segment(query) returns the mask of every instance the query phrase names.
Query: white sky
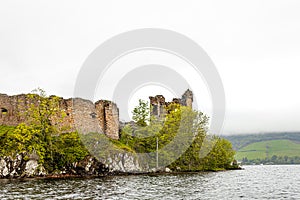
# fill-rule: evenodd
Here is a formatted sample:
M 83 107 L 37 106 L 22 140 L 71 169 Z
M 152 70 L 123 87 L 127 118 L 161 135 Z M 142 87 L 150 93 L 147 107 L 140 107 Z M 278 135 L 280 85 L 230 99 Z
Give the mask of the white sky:
M 42 87 L 50 94 L 54 94 L 65 97 L 72 97 L 76 77 L 81 66 L 89 54 L 104 41 L 117 34 L 139 28 L 160 28 L 169 29 L 183 34 L 195 41 L 206 51 L 216 65 L 222 79 L 225 89 L 227 110 L 224 130 L 224 134 L 235 133 L 277 131 L 300 131 L 300 95 L 299 91 L 300 81 L 300 1 L 282 0 L 252 0 L 244 1 L 238 0 L 182 1 L 166 0 L 162 1 L 154 0 L 148 2 L 139 0 L 133 1 L 47 1 L 34 0 L 7 1 L 1 0 L 0 5 L 0 93 L 14 94 L 27 93 L 37 87 Z M 154 88 L 153 93 L 160 93 L 159 89 Z

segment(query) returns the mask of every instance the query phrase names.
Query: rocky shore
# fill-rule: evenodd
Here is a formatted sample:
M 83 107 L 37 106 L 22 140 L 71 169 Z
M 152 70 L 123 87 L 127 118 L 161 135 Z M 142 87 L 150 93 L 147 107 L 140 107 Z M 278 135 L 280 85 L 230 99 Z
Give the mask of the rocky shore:
M 86 156 L 83 160 L 74 163 L 59 170 L 55 170 L 52 172 L 48 172 L 43 165 L 39 164 L 37 157 L 37 155 L 33 154 L 28 155 L 24 154 L 17 154 L 15 157 L 9 156 L 0 157 L 0 178 L 27 178 L 42 177 L 51 178 L 70 177 L 103 176 L 111 174 L 115 174 L 142 173 L 144 172 L 141 168 L 136 158 L 129 154 L 125 153 L 120 153 L 114 155 L 102 162 L 98 161 L 95 157 L 91 156 Z

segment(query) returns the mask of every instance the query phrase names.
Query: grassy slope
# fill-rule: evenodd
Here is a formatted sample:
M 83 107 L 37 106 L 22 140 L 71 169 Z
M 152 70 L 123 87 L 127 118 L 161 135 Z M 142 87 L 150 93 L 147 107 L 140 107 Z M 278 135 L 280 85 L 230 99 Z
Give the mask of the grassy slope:
M 277 132 L 272 133 L 254 134 L 244 134 L 236 135 L 222 136 L 225 138 L 229 140 L 232 144 L 234 149 L 237 150 L 238 150 L 250 144 L 258 142 L 273 140 L 289 140 L 293 141 L 300 142 L 300 132 Z
M 244 157 L 246 157 L 249 159 L 254 159 L 259 158 L 263 159 L 267 157 L 267 154 L 269 158 L 273 156 L 273 155 L 282 156 L 300 156 L 300 143 L 294 141 L 286 140 L 269 140 L 267 141 L 256 142 L 248 145 L 238 150 L 236 155 L 236 159 L 240 160 Z

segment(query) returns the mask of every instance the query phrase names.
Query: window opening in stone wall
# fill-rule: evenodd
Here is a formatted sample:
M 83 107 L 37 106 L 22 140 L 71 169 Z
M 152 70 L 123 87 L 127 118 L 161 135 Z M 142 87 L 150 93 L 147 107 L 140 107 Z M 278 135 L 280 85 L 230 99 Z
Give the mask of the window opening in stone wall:
M 97 115 L 97 114 L 93 112 L 93 113 L 90 114 L 93 119 L 95 119 Z
M 1 113 L 4 115 L 8 114 L 8 110 L 5 108 L 1 108 Z

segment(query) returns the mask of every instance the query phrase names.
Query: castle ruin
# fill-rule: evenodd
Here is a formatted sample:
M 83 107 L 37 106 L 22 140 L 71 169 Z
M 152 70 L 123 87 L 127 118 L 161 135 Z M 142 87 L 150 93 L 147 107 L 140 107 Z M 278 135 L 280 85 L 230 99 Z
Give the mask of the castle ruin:
M 166 102 L 164 96 L 162 95 L 157 95 L 154 97 L 151 96 L 149 97 L 150 101 L 150 115 L 153 116 L 157 117 L 159 119 L 163 119 L 167 113 L 166 112 L 166 108 L 169 104 L 174 103 L 178 104 L 192 108 L 193 99 L 193 95 L 192 91 L 188 89 L 185 92 L 182 96 L 181 98 L 172 98 L 174 99 L 170 102 Z
M 81 98 L 67 99 L 60 98 L 59 103 L 60 109 L 66 113 L 66 117 L 64 118 L 62 123 L 59 124 L 60 127 L 68 127 L 68 131 L 73 131 L 77 130 L 81 132 L 81 133 L 98 132 L 106 134 L 109 137 L 113 139 L 119 139 L 119 111 L 115 103 L 105 100 L 98 100 L 95 104 L 91 101 L 82 99 Z M 28 98 L 25 94 L 10 96 L 4 94 L 0 94 L 0 125 L 16 126 L 21 123 L 27 120 L 20 113 L 24 113 L 30 104 L 34 103 L 32 99 Z
M 60 109 L 66 113 L 66 117 L 58 125 L 61 127 L 68 127 L 67 131 L 78 131 L 81 133 L 97 132 L 102 133 L 113 139 L 119 139 L 120 124 L 119 119 L 119 110 L 117 106 L 114 102 L 106 100 L 100 100 L 94 103 L 92 101 L 79 98 L 74 98 L 66 99 L 60 98 L 59 103 Z M 4 94 L 0 94 L 0 125 L 16 126 L 21 123 L 26 121 L 25 117 L 19 114 L 25 112 L 29 105 L 37 103 L 24 94 L 11 96 Z M 193 98 L 193 93 L 188 89 L 182 96 L 181 98 L 175 98 L 170 102 L 166 102 L 163 95 L 157 95 L 154 97 L 149 97 L 151 107 L 150 114 L 161 119 L 166 115 L 166 107 L 171 103 L 175 103 L 192 108 Z

